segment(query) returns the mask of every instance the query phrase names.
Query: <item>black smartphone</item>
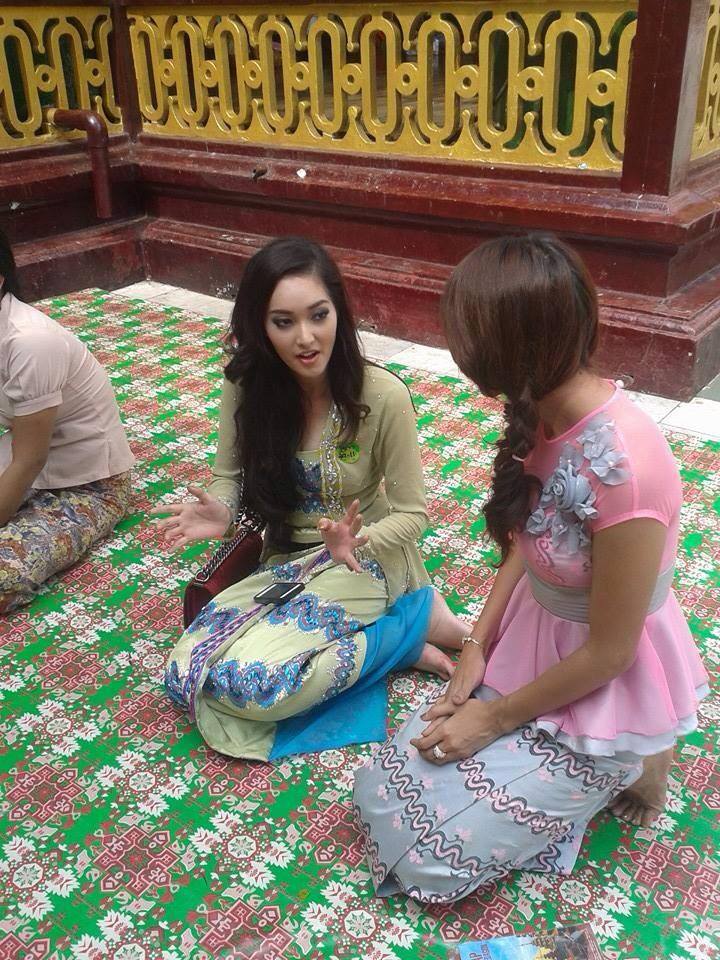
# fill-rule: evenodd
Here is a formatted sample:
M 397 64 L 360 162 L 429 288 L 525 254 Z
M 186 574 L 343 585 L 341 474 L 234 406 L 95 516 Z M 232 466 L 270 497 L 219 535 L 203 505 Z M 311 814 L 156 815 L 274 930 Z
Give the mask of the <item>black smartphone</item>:
M 288 581 L 284 582 L 275 582 L 253 597 L 256 603 L 264 605 L 270 604 L 279 605 L 289 601 L 303 591 L 305 585 L 301 582 L 295 582 Z

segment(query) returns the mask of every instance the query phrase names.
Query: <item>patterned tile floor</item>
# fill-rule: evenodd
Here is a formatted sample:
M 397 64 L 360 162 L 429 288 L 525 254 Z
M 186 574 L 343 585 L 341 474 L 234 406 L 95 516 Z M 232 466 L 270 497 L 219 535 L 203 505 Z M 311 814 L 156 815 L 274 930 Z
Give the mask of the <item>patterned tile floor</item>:
M 205 478 L 214 446 L 220 379 L 218 344 L 228 309 L 222 300 L 173 306 L 180 294 L 150 284 L 141 297 L 86 291 L 44 303 L 49 313 L 78 333 L 110 371 L 138 463 L 133 512 L 89 559 L 49 585 L 28 609 L 0 621 L 0 959 L 133 960 L 316 958 L 403 960 L 450 957 L 457 941 L 584 919 L 593 923 L 607 960 L 713 960 L 720 955 L 720 865 L 717 848 L 720 795 L 716 694 L 702 705 L 699 728 L 678 749 L 667 811 L 653 829 L 635 830 L 601 814 L 589 830 L 574 877 L 553 879 L 524 872 L 451 908 L 425 909 L 404 898 L 375 900 L 348 806 L 352 772 L 372 748 L 331 751 L 274 765 L 228 761 L 206 751 L 196 732 L 162 695 L 163 660 L 179 630 L 181 588 L 205 551 L 199 545 L 176 557 L 164 554 L 146 517 L 150 506 Z M 491 551 L 482 537 L 481 503 L 500 422 L 498 406 L 483 400 L 447 366 L 448 356 L 367 338 L 369 352 L 386 356 L 411 387 L 417 406 L 433 526 L 421 544 L 429 571 L 456 609 L 472 616 L 488 588 Z M 720 660 L 720 629 L 717 624 L 720 547 L 718 532 L 720 443 L 710 437 L 675 430 L 667 433 L 682 468 L 686 499 L 677 582 L 679 595 L 714 677 Z M 394 725 L 431 690 L 434 680 L 405 673 L 390 680 Z M 642 398 L 665 421 L 679 405 Z

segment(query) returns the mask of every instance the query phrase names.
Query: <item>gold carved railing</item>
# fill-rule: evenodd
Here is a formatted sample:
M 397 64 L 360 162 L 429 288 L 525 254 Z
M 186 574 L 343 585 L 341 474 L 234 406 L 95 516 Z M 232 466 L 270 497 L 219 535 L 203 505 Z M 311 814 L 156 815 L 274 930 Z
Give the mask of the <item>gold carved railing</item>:
M 692 150 L 693 157 L 702 157 L 720 149 L 720 0 L 711 0 L 706 36 L 706 40 Z
M 302 148 L 309 147 L 456 160 L 614 170 L 622 165 L 631 44 L 635 31 L 637 0 L 589 0 L 581 5 L 566 0 L 470 3 L 459 0 L 451 5 L 397 3 L 393 12 L 379 5 L 291 6 L 269 14 L 268 7 L 135 7 L 128 10 L 132 47 L 144 130 L 149 133 Z
M 0 8 L 0 149 L 38 145 L 49 140 L 84 135 L 80 133 L 60 133 L 49 128 L 46 117 L 48 107 L 94 109 L 104 117 L 111 132 L 122 130 L 120 114 L 114 98 L 108 43 L 111 24 L 109 7 L 48 7 L 27 5 Z

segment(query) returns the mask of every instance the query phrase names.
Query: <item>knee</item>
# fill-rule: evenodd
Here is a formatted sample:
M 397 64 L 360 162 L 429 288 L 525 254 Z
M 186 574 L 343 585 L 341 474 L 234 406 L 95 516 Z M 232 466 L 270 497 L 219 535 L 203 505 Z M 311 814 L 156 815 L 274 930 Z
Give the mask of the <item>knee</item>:
M 25 576 L 21 570 L 10 566 L 5 566 L 0 572 L 0 613 L 7 613 L 30 602 L 37 590 L 36 586 Z
M 103 511 L 105 515 L 102 519 L 102 525 L 105 529 L 103 536 L 107 535 L 114 529 L 118 522 L 126 516 L 130 507 L 132 491 L 131 473 L 114 477 L 109 481 L 106 496 L 103 500 Z

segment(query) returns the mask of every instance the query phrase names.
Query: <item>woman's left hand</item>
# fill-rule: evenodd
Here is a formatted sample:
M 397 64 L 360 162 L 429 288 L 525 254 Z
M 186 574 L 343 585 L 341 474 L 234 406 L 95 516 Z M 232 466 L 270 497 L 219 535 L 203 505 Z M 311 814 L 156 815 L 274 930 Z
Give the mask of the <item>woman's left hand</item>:
M 460 707 L 448 702 L 440 716 L 436 708 L 436 717 L 417 739 L 410 741 L 425 759 L 437 765 L 455 762 L 469 757 L 505 733 L 498 701 L 485 702 L 471 698 Z
M 350 505 L 340 521 L 332 521 L 325 517 L 318 522 L 318 529 L 321 534 L 326 547 L 335 563 L 344 564 L 353 572 L 361 572 L 361 567 L 354 555 L 354 550 L 365 545 L 369 541 L 367 536 L 357 537 L 364 521 L 359 511 L 359 500 L 355 499 Z

